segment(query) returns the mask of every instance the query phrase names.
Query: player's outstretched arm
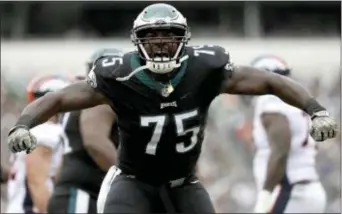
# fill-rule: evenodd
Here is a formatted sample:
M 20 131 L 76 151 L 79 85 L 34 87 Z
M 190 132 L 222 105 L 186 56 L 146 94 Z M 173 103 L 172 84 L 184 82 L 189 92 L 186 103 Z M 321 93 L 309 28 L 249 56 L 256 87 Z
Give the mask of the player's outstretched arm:
M 246 66 L 234 66 L 230 68 L 226 66 L 226 70 L 228 70 L 229 77 L 224 84 L 223 88 L 223 92 L 228 93 L 235 94 L 256 95 L 273 94 L 279 97 L 285 102 L 302 110 L 311 116 L 313 122 L 311 132 L 312 137 L 317 141 L 323 141 L 329 138 L 335 137 L 337 132 L 337 124 L 329 115 L 325 108 L 320 105 L 304 88 L 294 81 L 286 77 L 269 72 L 259 70 L 255 68 Z
M 40 124 L 46 121 L 58 113 L 71 111 L 83 109 L 106 103 L 107 101 L 105 97 L 99 92 L 95 90 L 84 81 L 82 81 L 73 84 L 59 91 L 55 92 L 51 92 L 36 100 L 25 107 L 16 125 L 24 126 L 28 128 L 31 128 Z
M 71 85 L 59 91 L 47 93 L 42 97 L 29 104 L 23 111 L 16 125 L 9 131 L 8 142 L 9 149 L 13 152 L 17 152 L 26 151 L 26 153 L 32 152 L 36 147 L 36 139 L 29 131 L 29 129 L 38 125 L 46 121 L 57 113 L 83 109 L 106 103 L 108 102 L 105 97 L 90 86 L 85 80 Z
M 270 72 L 262 71 L 258 69 L 252 67 L 246 66 L 235 66 L 230 78 L 226 82 L 224 89 L 225 92 L 235 94 L 261 95 L 268 94 L 273 94 L 277 96 L 287 103 L 301 109 L 306 110 L 309 101 L 312 101 L 313 99 L 307 91 L 296 82 L 286 77 L 276 74 Z M 324 108 L 318 105 L 317 108 L 321 108 L 322 111 Z
M 268 161 L 267 168 L 263 190 L 259 192 L 255 206 L 254 211 L 256 213 L 266 213 L 270 211 L 272 202 L 272 193 L 275 187 L 279 184 L 281 180 L 284 176 L 286 170 L 287 160 L 291 145 L 291 133 L 288 119 L 284 115 L 277 113 L 264 113 L 261 119 L 267 135 L 271 152 Z

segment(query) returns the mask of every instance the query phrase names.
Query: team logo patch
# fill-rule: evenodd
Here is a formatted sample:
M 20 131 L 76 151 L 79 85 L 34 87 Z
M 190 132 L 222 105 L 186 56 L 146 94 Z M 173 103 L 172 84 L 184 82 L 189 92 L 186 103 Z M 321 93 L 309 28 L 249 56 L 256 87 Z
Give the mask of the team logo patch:
M 229 63 L 226 64 L 224 68 L 225 68 L 225 70 L 229 71 L 233 71 L 233 64 L 229 62 Z
M 91 87 L 96 88 L 97 86 L 96 76 L 94 72 L 95 66 L 94 66 L 91 71 L 90 71 L 88 75 L 87 82 Z
M 175 101 L 171 102 L 165 103 L 161 103 L 160 108 L 161 109 L 163 109 L 167 107 L 177 107 L 177 102 Z

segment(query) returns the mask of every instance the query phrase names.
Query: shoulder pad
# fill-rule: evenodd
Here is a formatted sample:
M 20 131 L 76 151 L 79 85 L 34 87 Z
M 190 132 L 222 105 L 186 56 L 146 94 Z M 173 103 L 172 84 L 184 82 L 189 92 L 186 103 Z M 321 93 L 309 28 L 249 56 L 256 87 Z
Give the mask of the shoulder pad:
M 93 68 L 95 68 L 94 71 L 96 75 L 100 75 L 104 77 L 111 77 L 120 75 L 121 72 L 125 70 L 130 70 L 130 61 L 132 54 L 135 54 L 132 52 L 128 52 L 123 55 L 119 56 L 120 55 L 112 56 L 105 56 L 96 61 Z
M 230 64 L 231 62 L 229 53 L 223 47 L 215 45 L 199 45 L 197 46 L 188 46 L 188 54 L 194 57 L 198 57 L 201 61 L 208 65 L 209 68 L 216 69 L 221 68 L 225 66 L 229 63 Z
M 130 61 L 132 53 L 130 52 L 131 53 L 127 53 L 122 56 L 106 56 L 102 58 L 97 61 L 96 62 L 91 70 L 88 74 L 87 79 L 87 83 L 93 88 L 100 88 L 104 89 L 109 87 L 108 83 L 111 82 L 111 84 L 116 81 L 116 78 L 120 76 L 124 73 L 128 71 L 130 71 Z
M 124 64 L 122 56 L 104 56 L 96 61 L 92 70 L 98 75 L 105 76 L 103 77 L 110 76 Z
M 106 49 L 101 49 L 96 51 L 91 57 L 88 61 L 88 63 L 95 64 L 97 60 L 98 60 L 107 56 L 123 56 L 124 54 L 125 53 L 120 50 L 115 48 L 104 48 Z

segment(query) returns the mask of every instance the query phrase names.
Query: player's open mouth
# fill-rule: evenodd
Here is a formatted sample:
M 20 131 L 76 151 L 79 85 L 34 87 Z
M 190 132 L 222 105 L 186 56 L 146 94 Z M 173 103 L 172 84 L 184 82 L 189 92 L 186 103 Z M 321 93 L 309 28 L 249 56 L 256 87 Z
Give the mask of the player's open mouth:
M 157 58 L 161 59 L 170 58 L 170 54 L 165 51 L 166 52 L 162 51 L 164 52 L 157 51 L 159 52 L 154 52 L 153 54 L 153 58 Z
M 154 56 L 157 57 L 168 57 L 169 55 L 169 54 L 165 52 L 161 52 L 159 53 L 155 53 Z

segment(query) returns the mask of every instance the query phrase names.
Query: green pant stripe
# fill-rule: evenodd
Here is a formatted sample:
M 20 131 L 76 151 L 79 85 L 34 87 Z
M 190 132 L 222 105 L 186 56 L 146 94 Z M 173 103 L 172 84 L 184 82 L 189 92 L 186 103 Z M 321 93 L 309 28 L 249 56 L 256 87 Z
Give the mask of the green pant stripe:
M 70 195 L 68 204 L 68 208 L 67 213 L 69 214 L 73 214 L 75 213 L 76 205 L 76 201 L 77 193 L 75 188 L 71 188 L 70 191 Z

